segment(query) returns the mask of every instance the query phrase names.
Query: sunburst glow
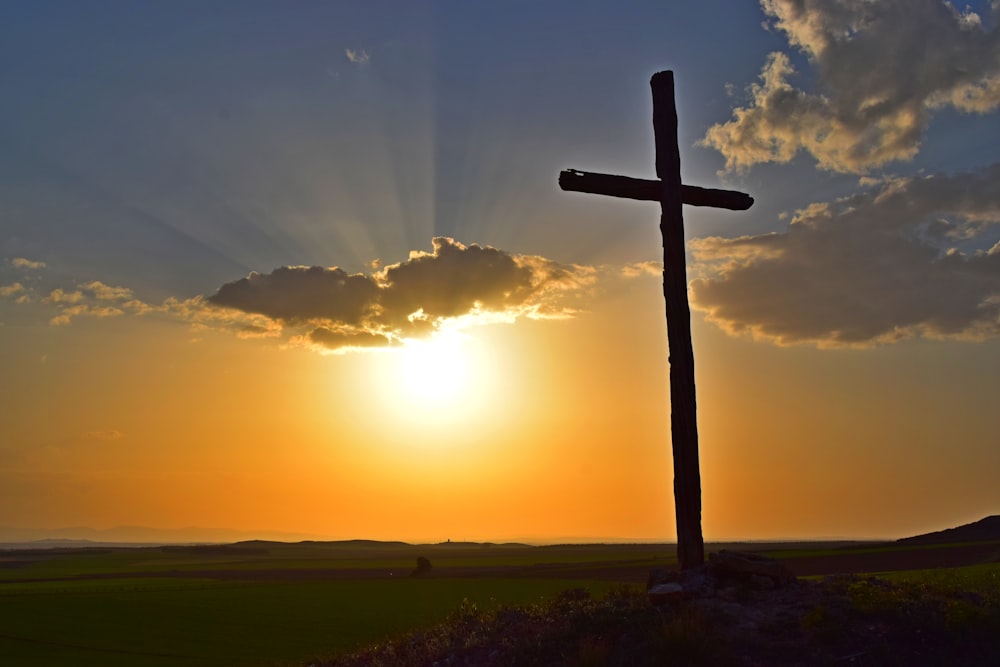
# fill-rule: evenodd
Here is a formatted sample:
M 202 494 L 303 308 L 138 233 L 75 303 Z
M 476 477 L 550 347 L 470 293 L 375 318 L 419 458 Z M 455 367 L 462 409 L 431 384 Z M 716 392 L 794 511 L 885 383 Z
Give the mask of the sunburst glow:
M 378 393 L 385 401 L 384 407 L 394 418 L 410 424 L 426 424 L 453 423 L 472 418 L 481 411 L 495 379 L 490 355 L 481 342 L 456 330 L 444 330 L 427 339 L 408 339 L 401 347 L 380 355 L 379 364 Z
M 464 391 L 469 390 L 476 379 L 472 372 L 472 361 L 469 357 L 466 342 L 459 333 L 441 334 L 431 340 L 408 340 L 399 355 L 398 389 L 407 401 L 417 406 L 432 408 L 445 403 L 454 404 Z

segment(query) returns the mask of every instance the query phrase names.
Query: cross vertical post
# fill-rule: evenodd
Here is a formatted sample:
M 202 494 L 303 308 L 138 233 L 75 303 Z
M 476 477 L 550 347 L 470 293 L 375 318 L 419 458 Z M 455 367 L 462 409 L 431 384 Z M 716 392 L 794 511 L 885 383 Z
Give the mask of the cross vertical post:
M 663 292 L 665 300 L 669 356 L 669 381 L 671 401 L 671 425 L 678 560 L 682 570 L 704 564 L 704 544 L 701 526 L 701 496 L 693 348 L 690 327 L 690 310 L 688 301 L 680 165 L 673 73 L 667 71 L 655 74 L 650 81 L 653 99 L 653 117 L 656 157 L 655 161 L 656 175 L 662 182 L 660 227 L 663 240 Z
M 663 71 L 654 75 L 650 82 L 653 99 L 653 121 L 656 153 L 655 166 L 657 181 L 622 176 L 567 170 L 560 172 L 559 185 L 564 190 L 659 202 L 661 207 L 660 225 L 663 241 L 663 290 L 665 301 L 669 350 L 672 451 L 674 467 L 674 488 L 678 562 L 684 571 L 704 564 L 704 544 L 701 526 L 701 496 L 695 392 L 694 361 L 687 288 L 685 246 L 683 222 L 683 204 L 740 210 L 747 210 L 754 200 L 746 193 L 702 188 L 683 184 L 681 179 L 673 71 Z

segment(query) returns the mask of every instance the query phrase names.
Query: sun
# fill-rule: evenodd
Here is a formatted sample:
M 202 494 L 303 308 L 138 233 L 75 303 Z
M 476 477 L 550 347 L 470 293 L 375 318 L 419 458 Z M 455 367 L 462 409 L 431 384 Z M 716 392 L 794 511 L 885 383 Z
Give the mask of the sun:
M 455 403 L 462 391 L 476 380 L 472 375 L 472 361 L 467 349 L 467 341 L 457 332 L 439 334 L 428 340 L 407 340 L 399 354 L 398 379 L 400 392 L 410 402 L 430 407 L 444 403 Z
M 486 405 L 494 375 L 492 357 L 480 342 L 458 330 L 442 330 L 425 339 L 406 339 L 401 346 L 381 355 L 378 388 L 385 413 L 403 424 L 429 425 L 434 424 L 451 424 L 475 418 Z

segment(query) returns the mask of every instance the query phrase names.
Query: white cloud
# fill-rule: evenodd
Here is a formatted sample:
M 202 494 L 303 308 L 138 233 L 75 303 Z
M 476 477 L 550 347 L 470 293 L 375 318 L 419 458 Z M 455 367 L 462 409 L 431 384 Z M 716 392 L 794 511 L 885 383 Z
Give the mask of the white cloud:
M 972 113 L 987 113 L 1000 107 L 1000 40 L 995 29 L 987 31 L 979 17 L 970 10 L 961 12 L 942 0 L 760 0 L 775 29 L 782 31 L 791 45 L 806 55 L 816 75 L 816 92 L 808 92 L 793 85 L 794 70 L 786 53 L 770 53 L 757 83 L 750 87 L 748 105 L 736 108 L 730 121 L 712 126 L 701 142 L 722 152 L 728 170 L 742 170 L 763 162 L 788 162 L 800 151 L 809 152 L 823 169 L 859 174 L 891 162 L 910 159 L 916 154 L 933 113 L 945 106 Z
M 366 64 L 370 61 L 370 53 L 366 50 L 361 49 L 357 50 L 347 48 L 345 50 L 345 54 L 350 63 L 361 65 Z

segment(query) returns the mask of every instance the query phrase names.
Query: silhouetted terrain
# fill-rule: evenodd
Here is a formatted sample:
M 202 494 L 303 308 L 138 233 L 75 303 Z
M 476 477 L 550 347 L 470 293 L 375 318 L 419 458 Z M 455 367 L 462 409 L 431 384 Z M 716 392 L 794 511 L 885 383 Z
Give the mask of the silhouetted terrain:
M 931 533 L 899 539 L 896 543 L 920 545 L 987 541 L 1000 540 L 1000 515 L 993 515 L 972 523 Z

